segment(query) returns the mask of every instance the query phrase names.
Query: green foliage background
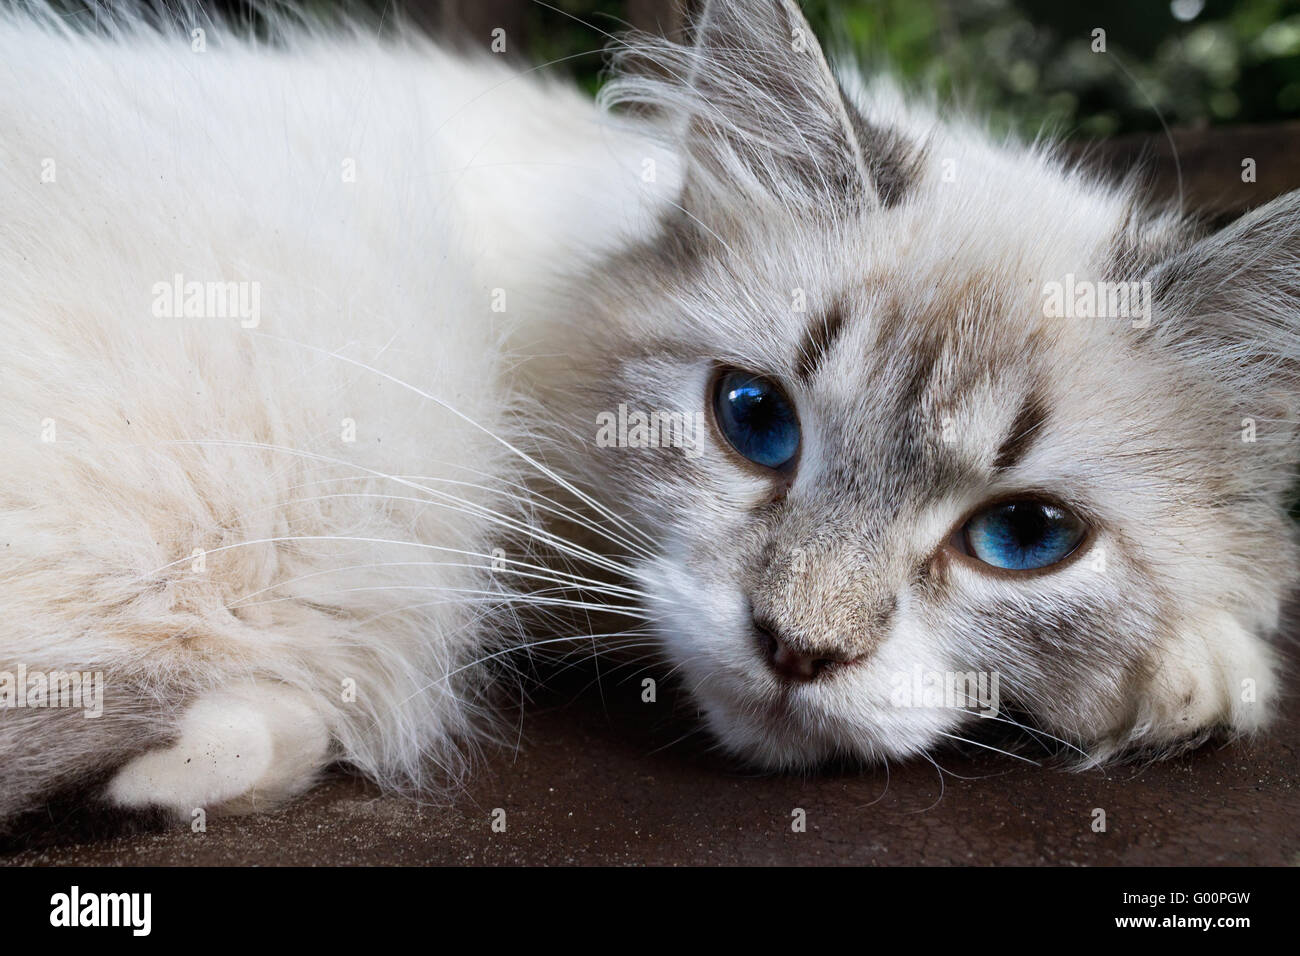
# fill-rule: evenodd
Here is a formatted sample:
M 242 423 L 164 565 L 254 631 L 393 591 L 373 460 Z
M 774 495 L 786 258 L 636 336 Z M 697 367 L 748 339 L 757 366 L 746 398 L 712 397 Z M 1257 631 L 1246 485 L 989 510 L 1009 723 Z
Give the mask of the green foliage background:
M 1300 0 L 849 0 L 798 0 L 827 48 L 852 51 L 876 68 L 888 68 L 918 88 L 936 90 L 943 99 L 964 103 L 989 119 L 993 128 L 1031 137 L 1044 128 L 1068 137 L 1095 138 L 1160 129 L 1162 117 L 1169 126 L 1266 123 L 1300 118 Z M 488 24 L 510 26 L 511 50 L 554 71 L 570 73 L 593 92 L 601 83 L 605 41 L 632 21 L 643 27 L 671 17 L 671 0 L 399 0 L 139 0 L 166 8 L 190 2 L 240 21 L 257 23 L 259 5 L 268 3 L 313 16 L 349 11 L 378 23 L 392 23 L 397 6 L 437 34 L 457 23 L 470 26 L 478 42 L 487 43 Z M 1106 54 L 1092 52 L 1092 31 L 1106 30 Z M 77 6 L 114 0 L 51 0 Z M 678 0 L 697 7 L 702 0 Z
M 1300 2 L 1296 0 L 1098 0 L 1082 4 L 1067 0 L 803 0 L 802 7 L 828 47 L 848 47 L 878 64 L 887 63 L 905 79 L 971 105 L 990 117 L 993 126 L 1031 136 L 1045 125 L 1068 136 L 1095 137 L 1159 129 L 1161 115 L 1170 126 L 1268 122 L 1300 117 Z M 594 31 L 534 3 L 529 15 L 529 48 L 535 59 L 552 60 L 589 50 L 601 39 Z M 612 0 L 548 0 L 554 7 L 613 31 L 629 4 Z M 590 89 L 599 84 L 600 58 L 584 57 L 565 62 Z M 1106 30 L 1107 55 L 1091 52 L 1092 33 L 1097 26 Z

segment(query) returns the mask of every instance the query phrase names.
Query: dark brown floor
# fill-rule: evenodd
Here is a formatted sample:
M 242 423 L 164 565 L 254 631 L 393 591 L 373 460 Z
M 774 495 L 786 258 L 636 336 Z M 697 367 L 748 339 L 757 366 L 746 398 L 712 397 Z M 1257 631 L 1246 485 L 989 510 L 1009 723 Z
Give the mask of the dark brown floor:
M 529 709 L 522 747 L 490 755 L 466 789 L 445 806 L 419 806 L 400 797 L 383 796 L 363 781 L 345 777 L 332 780 L 289 808 L 270 817 L 209 820 L 206 834 L 183 828 L 13 853 L 0 860 L 14 864 L 817 864 L 970 864 L 1139 865 L 1232 864 L 1300 865 L 1300 758 L 1295 744 L 1300 700 L 1292 700 L 1274 732 L 1253 744 L 1212 745 L 1169 762 L 1080 773 L 1029 765 L 989 752 L 937 754 L 945 776 L 924 760 L 885 770 L 826 773 L 809 779 L 747 776 L 713 754 L 698 733 L 674 744 L 692 726 L 685 718 L 660 719 L 670 704 L 642 705 L 638 680 L 606 678 L 602 695 L 594 688 L 569 701 L 578 684 Z M 495 808 L 506 810 L 506 833 L 493 833 L 490 821 Z M 806 810 L 807 832 L 791 832 L 792 810 Z M 1094 808 L 1105 809 L 1107 832 L 1092 831 Z

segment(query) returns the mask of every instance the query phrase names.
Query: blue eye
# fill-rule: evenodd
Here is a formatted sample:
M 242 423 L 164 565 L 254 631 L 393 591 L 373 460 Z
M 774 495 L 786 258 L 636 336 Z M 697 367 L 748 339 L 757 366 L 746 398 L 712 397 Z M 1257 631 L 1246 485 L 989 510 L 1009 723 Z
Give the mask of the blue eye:
M 718 377 L 714 398 L 715 416 L 720 429 L 730 444 L 746 459 L 771 469 L 781 469 L 794 459 L 800 444 L 800 430 L 794 406 L 779 385 L 767 379 L 739 370 L 729 370 Z
M 1074 551 L 1086 533 L 1086 526 L 1077 518 L 1059 506 L 1032 500 L 1018 500 L 998 504 L 975 515 L 964 528 L 965 542 L 971 555 L 994 567 L 1012 570 L 1030 570 L 1050 566 L 1062 560 Z

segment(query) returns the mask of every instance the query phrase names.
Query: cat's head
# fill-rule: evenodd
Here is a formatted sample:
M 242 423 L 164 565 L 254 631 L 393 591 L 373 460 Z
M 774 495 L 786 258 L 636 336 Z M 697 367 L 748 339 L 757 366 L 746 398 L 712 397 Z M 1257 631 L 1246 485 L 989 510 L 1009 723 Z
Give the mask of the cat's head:
M 1147 213 L 1133 190 L 1105 186 L 1038 149 L 994 144 L 973 126 L 942 122 L 888 92 L 833 73 L 797 7 L 786 1 L 710 3 L 691 45 L 632 49 L 656 65 L 623 78 L 609 96 L 649 102 L 670 118 L 684 181 L 655 237 L 603 264 L 592 279 L 589 367 L 598 375 L 581 410 L 593 437 L 590 460 L 657 545 L 641 563 L 659 633 L 712 731 L 727 748 L 764 766 L 804 766 L 835 756 L 899 756 L 980 731 L 981 718 L 1024 719 L 1098 760 L 1134 747 L 1166 748 L 1219 727 L 1250 731 L 1266 718 L 1276 667 L 1268 643 L 1296 569 L 1296 545 L 1284 503 L 1294 470 L 1300 315 L 1300 193 L 1275 201 L 1216 235 L 1202 238 L 1176 216 Z

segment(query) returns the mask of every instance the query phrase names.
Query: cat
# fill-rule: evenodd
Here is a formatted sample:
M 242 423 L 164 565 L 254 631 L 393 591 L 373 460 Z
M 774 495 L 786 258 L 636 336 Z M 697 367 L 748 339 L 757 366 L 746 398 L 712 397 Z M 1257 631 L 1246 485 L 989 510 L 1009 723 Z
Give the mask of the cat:
M 230 813 L 270 809 L 310 787 L 328 764 L 347 763 L 386 787 L 415 792 L 463 773 L 492 730 L 503 656 L 566 646 L 565 613 L 614 616 L 585 646 L 656 640 L 724 751 L 772 771 L 919 755 L 998 723 L 1024 727 L 1084 767 L 1265 727 L 1277 694 L 1280 609 L 1296 579 L 1297 547 L 1286 505 L 1296 462 L 1300 193 L 1282 197 L 1212 235 L 1179 210 L 1149 206 L 1137 182 L 1107 183 L 1062 159 L 1051 145 L 1006 143 L 847 65 L 834 69 L 791 0 L 707 2 L 686 45 L 639 35 L 615 42 L 615 75 L 594 105 L 571 88 L 409 35 L 380 41 L 353 27 L 282 26 L 268 44 L 192 16 L 180 31 L 126 10 L 88 30 L 44 11 L 10 10 L 0 26 L 0 58 L 21 81 L 0 95 L 3 294 L 0 299 L 1 672 L 103 678 L 99 709 L 9 704 L 0 716 L 1 820 L 72 786 L 92 786 L 111 806 Z

